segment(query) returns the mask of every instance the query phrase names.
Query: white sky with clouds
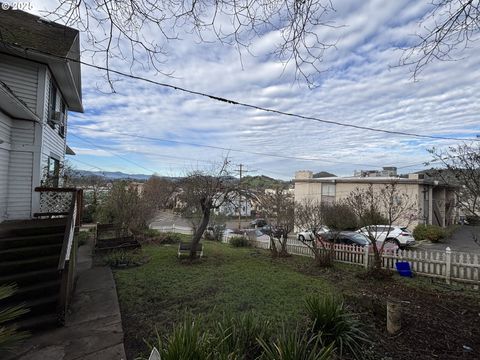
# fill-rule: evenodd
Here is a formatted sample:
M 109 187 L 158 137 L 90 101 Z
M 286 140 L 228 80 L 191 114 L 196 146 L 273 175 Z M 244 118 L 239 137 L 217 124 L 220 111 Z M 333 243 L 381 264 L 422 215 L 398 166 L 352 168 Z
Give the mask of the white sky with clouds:
M 136 70 L 137 75 L 211 94 L 274 109 L 351 124 L 430 135 L 474 138 L 480 131 L 480 101 L 480 47 L 464 50 L 462 61 L 431 64 L 414 83 L 409 67 L 397 67 L 402 52 L 396 48 L 411 43 L 419 29 L 418 22 L 429 9 L 429 0 L 362 1 L 332 1 L 336 11 L 331 17 L 342 28 L 326 29 L 320 33 L 324 39 L 337 40 L 336 48 L 327 51 L 318 88 L 310 89 L 303 83 L 294 82 L 291 66 L 286 68 L 266 55 L 272 48 L 276 35 L 269 33 L 256 40 L 252 47 L 255 57 L 243 52 L 243 67 L 236 48 L 218 44 L 200 44 L 190 36 L 171 44 L 165 70 L 174 70 L 175 79 Z M 351 175 L 354 169 L 364 169 L 385 166 L 402 166 L 420 163 L 429 159 L 426 148 L 454 145 L 456 141 L 412 138 L 341 127 L 246 109 L 183 93 L 130 79 L 124 79 L 115 85 L 117 93 L 103 93 L 98 88 L 105 88 L 101 72 L 83 66 L 83 91 L 85 114 L 70 113 L 68 143 L 77 153 L 76 159 L 105 170 L 133 173 L 158 173 L 162 175 L 180 175 L 193 168 L 209 166 L 208 161 L 219 161 L 228 151 L 120 136 L 102 131 L 126 132 L 144 136 L 295 157 L 318 159 L 314 161 L 289 160 L 230 151 L 234 163 L 242 163 L 257 173 L 289 180 L 296 170 L 330 171 L 338 175 Z M 52 8 L 53 1 L 34 1 L 35 13 L 45 7 Z M 128 73 L 130 64 L 116 62 L 114 68 Z M 418 170 L 423 166 L 414 166 L 400 171 Z M 77 167 L 84 169 L 94 169 L 78 162 Z M 96 132 L 75 126 L 88 126 Z

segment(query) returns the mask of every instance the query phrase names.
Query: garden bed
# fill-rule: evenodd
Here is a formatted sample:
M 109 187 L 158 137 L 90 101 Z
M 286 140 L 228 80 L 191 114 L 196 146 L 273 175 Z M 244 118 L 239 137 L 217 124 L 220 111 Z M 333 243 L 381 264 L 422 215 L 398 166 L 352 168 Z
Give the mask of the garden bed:
M 149 263 L 136 268 L 115 271 L 115 275 L 122 314 L 127 354 L 130 360 L 149 349 L 143 340 L 153 341 L 156 328 L 160 335 L 168 334 L 174 324 L 182 320 L 187 311 L 204 318 L 206 322 L 217 322 L 225 312 L 237 314 L 253 311 L 259 318 L 268 319 L 274 324 L 284 321 L 292 325 L 305 319 L 304 300 L 308 295 L 333 293 L 342 294 L 348 304 L 354 311 L 359 313 L 368 333 L 374 341 L 373 358 L 410 359 L 476 359 L 480 357 L 480 306 L 478 300 L 478 292 L 467 292 L 431 284 L 425 279 L 402 279 L 396 276 L 381 282 L 359 276 L 363 270 L 359 268 L 345 265 L 336 265 L 334 269 L 321 270 L 312 267 L 312 259 L 293 256 L 286 259 L 271 260 L 267 251 L 248 248 L 233 248 L 224 244 L 205 242 L 204 259 L 194 264 L 182 264 L 176 258 L 177 246 L 145 246 L 144 250 L 150 259 Z M 386 334 L 385 313 L 386 301 L 390 296 L 403 301 L 403 330 L 393 337 Z

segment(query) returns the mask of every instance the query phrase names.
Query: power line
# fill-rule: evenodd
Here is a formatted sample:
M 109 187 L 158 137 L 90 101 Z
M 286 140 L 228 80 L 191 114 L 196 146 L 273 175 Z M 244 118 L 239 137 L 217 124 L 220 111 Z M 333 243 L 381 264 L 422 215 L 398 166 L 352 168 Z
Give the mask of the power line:
M 113 155 L 138 167 L 148 171 L 152 173 L 152 174 L 157 173 L 157 171 L 149 169 L 129 159 L 119 155 L 104 148 L 104 147 L 85 139 L 74 134 L 68 134 L 75 137 L 82 141 L 83 141 L 103 150 Z
M 152 137 L 134 134 L 109 130 L 92 129 L 91 127 L 79 125 L 74 124 L 69 126 L 73 127 L 85 129 L 95 132 L 101 132 L 142 139 L 156 141 L 166 142 L 185 145 L 209 148 L 220 150 L 244 153 L 284 159 L 304 161 L 320 161 L 337 164 L 342 164 L 362 166 L 371 167 L 382 167 L 378 165 L 366 164 L 360 164 L 356 163 L 344 162 L 337 160 L 331 160 L 324 158 L 314 157 L 316 158 L 306 158 L 270 153 L 259 152 L 257 151 L 244 150 L 236 148 L 229 148 L 218 146 L 194 143 L 176 140 L 166 139 L 164 138 Z
M 384 133 L 411 137 L 432 139 L 437 140 L 475 141 L 480 141 L 480 139 L 470 138 L 461 138 L 420 134 L 370 127 L 345 123 L 339 121 L 327 120 L 312 116 L 301 115 L 299 114 L 277 110 L 243 102 L 217 96 L 203 92 L 190 89 L 170 84 L 152 80 L 147 78 L 127 73 L 102 66 L 91 64 L 81 60 L 61 56 L 40 50 L 28 48 L 21 48 L 26 54 L 28 51 L 40 53 L 60 59 L 67 62 L 72 61 L 93 68 L 133 79 L 142 81 L 159 86 L 190 94 L 208 98 L 212 100 L 228 104 L 281 115 L 291 117 L 339 126 L 357 129 Z M 18 48 L 19 46 L 15 44 L 4 42 L 4 43 Z

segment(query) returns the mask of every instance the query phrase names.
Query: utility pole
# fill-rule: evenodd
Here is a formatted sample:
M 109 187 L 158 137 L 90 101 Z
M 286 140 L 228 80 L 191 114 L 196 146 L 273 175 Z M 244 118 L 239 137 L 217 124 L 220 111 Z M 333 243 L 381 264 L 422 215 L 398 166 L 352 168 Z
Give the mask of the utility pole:
M 238 217 L 238 229 L 241 229 L 241 192 L 239 192 L 239 203 L 238 210 L 239 208 Z M 243 171 L 243 164 L 239 164 L 239 171 L 238 169 L 239 175 L 239 189 L 241 186 L 242 177 Z
M 242 201 L 242 197 L 241 192 L 239 192 L 238 201 L 238 229 L 241 229 L 241 217 Z M 251 171 L 248 171 L 244 170 L 244 164 L 238 164 L 238 169 L 236 170 L 235 171 L 239 173 L 239 188 L 241 188 L 242 177 L 244 173 L 249 172 Z

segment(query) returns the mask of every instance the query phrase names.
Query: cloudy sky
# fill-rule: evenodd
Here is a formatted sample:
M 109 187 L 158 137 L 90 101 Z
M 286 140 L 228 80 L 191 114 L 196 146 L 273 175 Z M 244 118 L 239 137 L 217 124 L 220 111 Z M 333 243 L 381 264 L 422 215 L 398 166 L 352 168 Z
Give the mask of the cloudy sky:
M 317 87 L 311 88 L 303 81 L 295 81 L 294 66 L 283 66 L 271 54 L 278 39 L 278 33 L 266 31 L 251 44 L 250 53 L 218 42 L 201 43 L 191 34 L 181 34 L 182 40 L 171 41 L 167 46 L 168 55 L 162 69 L 174 76 L 156 75 L 151 70 L 135 67 L 135 74 L 189 89 L 264 107 L 342 123 L 442 137 L 475 138 L 480 132 L 480 101 L 480 47 L 464 50 L 461 61 L 432 63 L 413 81 L 410 67 L 396 67 L 403 53 L 399 49 L 415 42 L 420 20 L 430 11 L 429 0 L 365 1 L 333 1 L 334 11 L 326 18 L 338 27 L 319 29 L 319 37 L 337 45 L 327 51 L 320 66 L 323 71 L 316 78 Z M 296 170 L 328 171 L 340 175 L 351 175 L 355 169 L 375 169 L 384 166 L 398 166 L 401 173 L 423 169 L 422 162 L 429 160 L 427 148 L 453 146 L 459 141 L 427 139 L 381 133 L 345 127 L 249 109 L 127 78 L 116 77 L 115 93 L 111 93 L 105 83 L 104 72 L 83 66 L 83 92 L 85 113 L 70 113 L 68 143 L 78 154 L 70 160 L 80 169 L 115 171 L 173 176 L 184 174 L 188 170 L 210 167 L 228 154 L 234 164 L 245 164 L 249 174 L 262 174 L 285 179 L 291 178 Z M 37 13 L 46 8 L 52 9 L 55 1 L 33 1 L 33 12 Z M 129 73 L 131 63 L 115 59 L 112 68 Z M 144 34 L 154 38 L 154 32 Z

